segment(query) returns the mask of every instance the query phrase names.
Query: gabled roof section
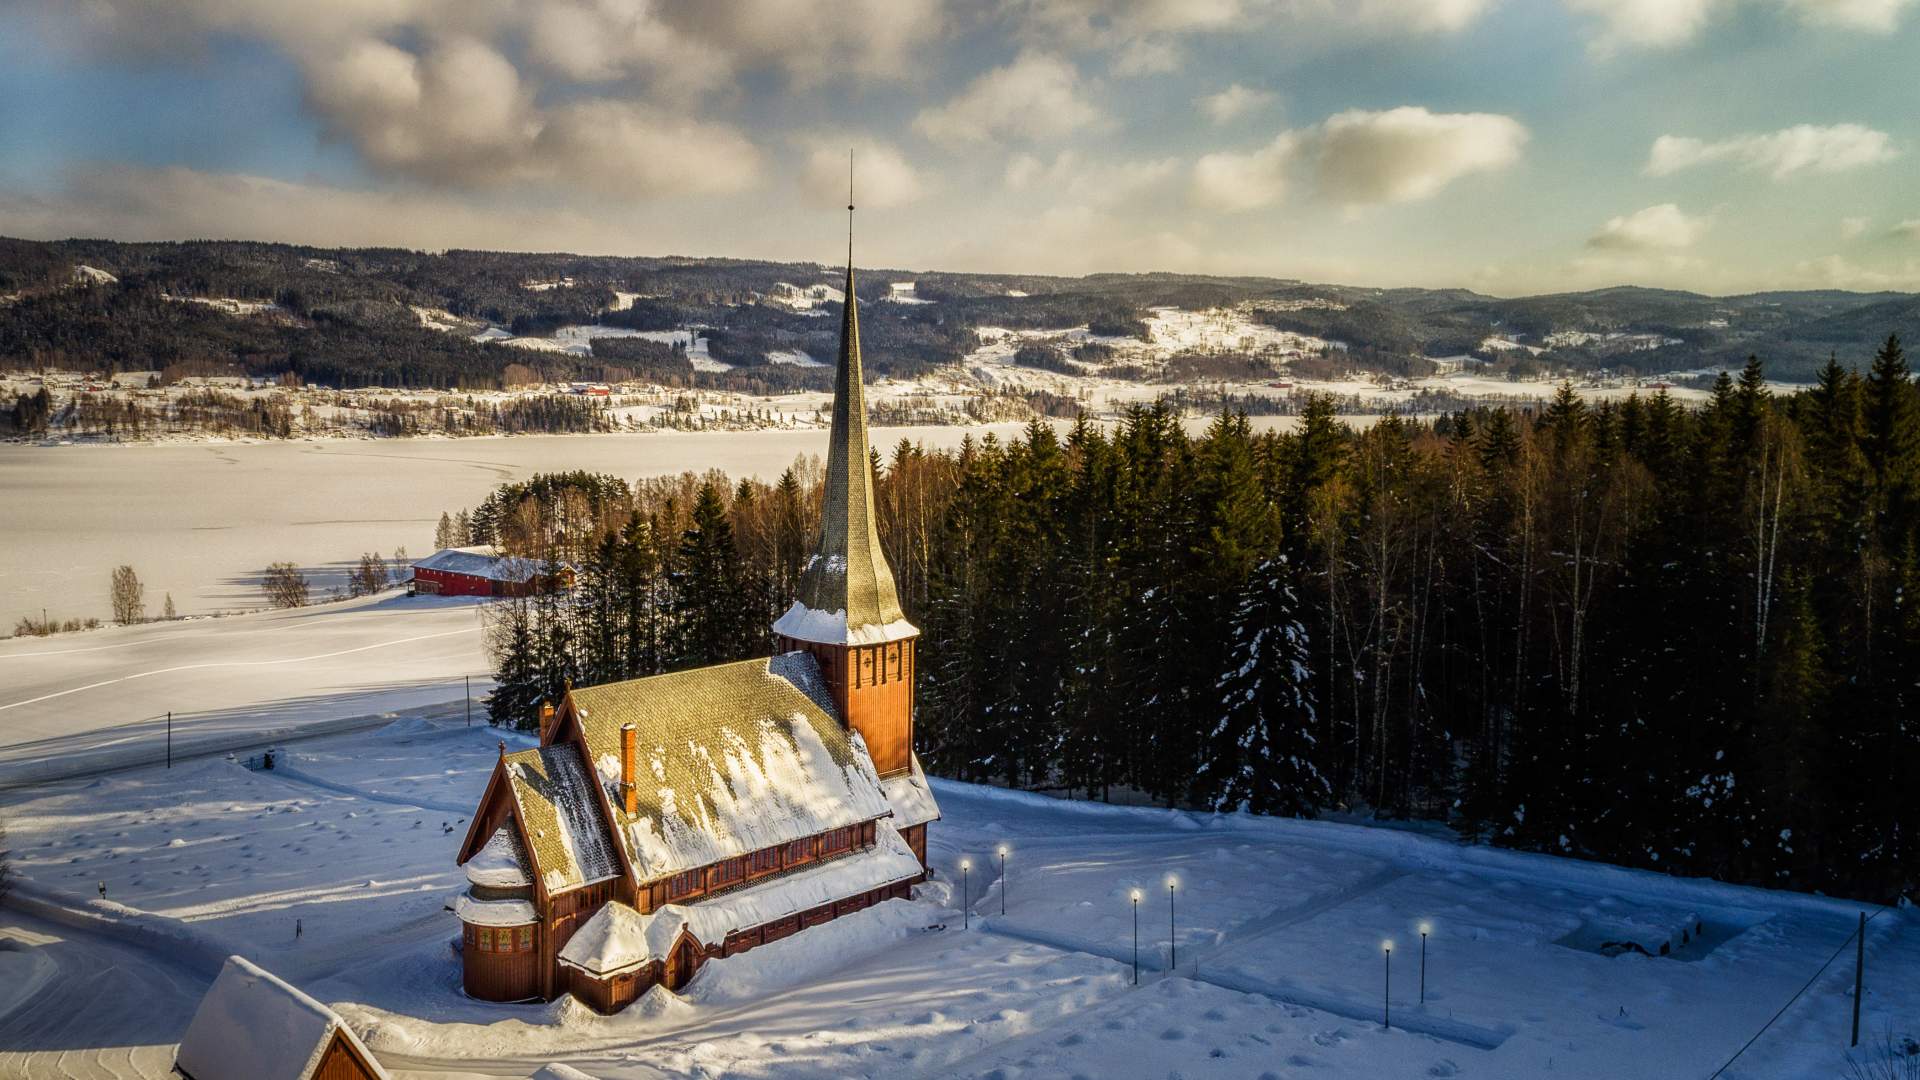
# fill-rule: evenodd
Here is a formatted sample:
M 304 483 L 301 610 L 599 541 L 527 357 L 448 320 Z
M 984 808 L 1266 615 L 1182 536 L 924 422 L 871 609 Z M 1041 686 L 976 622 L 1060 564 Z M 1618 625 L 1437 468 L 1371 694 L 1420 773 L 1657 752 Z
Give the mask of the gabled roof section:
M 709 948 L 720 945 L 732 932 L 753 929 L 795 914 L 920 876 L 921 866 L 897 831 L 887 821 L 877 823 L 875 846 L 689 904 L 667 904 L 646 915 L 618 901 L 608 903 L 579 928 L 560 953 L 561 962 L 605 978 L 666 958 L 684 932 Z
M 539 564 L 534 560 L 502 555 L 493 546 L 475 546 L 471 547 L 442 549 L 413 563 L 413 569 L 425 569 L 511 583 L 521 583 L 533 579 L 539 571 Z
M 837 368 L 821 532 L 816 551 L 804 567 L 793 607 L 774 624 L 775 632 L 794 639 L 824 643 L 873 644 L 913 636 L 918 632 L 904 617 L 893 578 L 878 537 L 864 393 L 856 295 L 850 237 L 841 344 Z
M 568 742 L 511 753 L 502 758 L 517 813 L 527 840 L 530 861 L 548 896 L 619 875 L 620 867 L 594 795 L 590 775 L 575 744 Z
M 238 955 L 229 958 L 197 1009 L 177 1052 L 176 1067 L 194 1080 L 310 1080 L 336 1037 L 344 1040 L 380 1080 L 388 1075 L 336 1013 L 310 996 Z
M 836 828 L 886 816 L 891 810 L 863 742 L 847 732 L 833 712 L 815 661 L 808 653 L 791 654 L 572 690 L 568 701 L 614 815 L 614 831 L 639 881 L 644 882 Z M 629 722 L 636 727 L 637 814 L 625 815 L 620 790 L 620 728 Z

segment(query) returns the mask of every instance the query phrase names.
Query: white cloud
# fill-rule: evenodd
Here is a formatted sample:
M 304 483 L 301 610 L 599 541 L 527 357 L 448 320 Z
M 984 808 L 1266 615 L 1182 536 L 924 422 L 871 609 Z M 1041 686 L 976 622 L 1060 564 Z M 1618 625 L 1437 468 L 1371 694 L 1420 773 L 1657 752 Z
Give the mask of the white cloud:
M 1237 82 L 1218 92 L 1195 99 L 1195 106 L 1215 125 L 1223 125 L 1250 113 L 1270 106 L 1276 99 L 1276 95 L 1270 91 L 1247 87 Z
M 1379 112 L 1352 110 L 1332 116 L 1318 128 L 1318 181 L 1323 195 L 1351 205 L 1413 201 L 1429 197 L 1449 183 L 1467 175 L 1501 170 L 1517 162 L 1529 136 L 1527 130 L 1511 117 L 1482 113 L 1435 114 L 1422 107 L 1407 106 Z
M 1648 175 L 1663 176 L 1702 164 L 1731 163 L 1750 171 L 1767 171 L 1777 180 L 1799 172 L 1836 173 L 1892 160 L 1900 155 L 1887 133 L 1850 123 L 1827 126 L 1801 125 L 1766 134 L 1746 134 L 1710 141 L 1692 137 L 1661 135 L 1654 141 L 1645 170 Z
M 1840 227 L 1840 234 L 1843 239 L 1853 239 L 1863 234 L 1870 225 L 1870 219 L 1863 216 L 1841 218 Z
M 1296 161 L 1311 160 L 1320 196 L 1351 207 L 1427 199 L 1453 181 L 1472 174 L 1498 171 L 1516 163 L 1529 136 L 1525 128 L 1511 117 L 1480 113 L 1440 114 L 1412 105 L 1383 111 L 1351 110 L 1334 115 L 1315 127 L 1283 132 L 1269 145 L 1250 152 L 1222 152 L 1205 155 L 1195 164 L 1191 197 L 1197 206 L 1224 211 L 1246 211 L 1279 202 L 1288 187 L 1288 175 Z
M 542 110 L 507 58 L 477 40 L 460 38 L 446 41 L 420 56 L 381 41 L 360 39 L 310 64 L 308 98 L 331 132 L 349 141 L 377 169 L 460 187 L 545 180 L 631 198 L 690 193 L 738 191 L 757 180 L 758 151 L 735 130 L 641 103 L 586 99 Z
M 801 174 L 801 186 L 811 202 L 821 205 L 844 205 L 847 194 L 849 148 L 854 151 L 855 202 L 862 207 L 887 208 L 906 204 L 920 198 L 924 186 L 918 172 L 896 147 L 889 143 L 871 138 L 816 134 L 800 140 L 808 150 Z
M 527 55 L 536 66 L 578 83 L 610 81 L 671 67 L 673 78 L 656 80 L 655 85 L 704 90 L 728 75 L 729 59 L 660 20 L 646 0 L 556 0 L 526 26 Z M 696 50 L 708 59 L 698 64 L 684 63 L 685 57 Z
M 522 171 L 527 178 L 570 183 L 617 198 L 739 192 L 759 183 L 760 153 L 747 139 L 729 127 L 692 120 L 674 112 L 643 105 L 613 101 L 585 101 L 554 110 L 528 148 Z
M 1089 161 L 1073 151 L 1061 151 L 1050 163 L 1032 154 L 1017 154 L 1009 161 L 1004 178 L 1008 189 L 1018 192 L 1049 195 L 1053 204 L 1110 207 L 1151 193 L 1173 178 L 1180 168 L 1179 159 L 1171 157 L 1131 161 Z
M 694 0 L 655 0 L 660 20 L 701 43 L 701 51 L 681 57 L 673 69 L 707 63 L 710 52 L 732 57 L 737 66 L 776 66 L 801 83 L 816 83 L 842 75 L 898 77 L 912 75 L 912 62 L 922 48 L 940 38 L 948 28 L 943 0 Z M 516 0 L 528 8 L 528 20 L 541 18 L 537 0 Z
M 1899 286 L 1903 283 L 1900 276 L 1858 265 L 1836 253 L 1800 262 L 1794 266 L 1795 273 L 1803 285 L 1844 289 L 1877 290 Z
M 1613 217 L 1587 241 L 1589 247 L 1608 250 L 1633 251 L 1676 250 L 1692 247 L 1709 227 L 1707 219 L 1685 215 L 1676 204 L 1667 203 L 1648 207 L 1629 215 Z
M 1837 26 L 1860 31 L 1888 34 L 1896 30 L 1905 11 L 1916 0 L 1786 0 L 1787 6 L 1797 12 L 1802 19 L 1812 24 Z
M 1683 44 L 1699 33 L 1722 0 L 1565 0 L 1572 11 L 1593 16 L 1601 22 L 1601 31 L 1592 44 L 1595 51 L 1605 54 L 1624 47 L 1666 48 Z
M 1887 34 L 1896 30 L 1906 9 L 1917 0 L 1564 0 L 1572 11 L 1593 17 L 1600 28 L 1591 45 L 1597 54 L 1607 55 L 1625 48 L 1671 48 L 1693 42 L 1710 23 L 1741 6 L 1769 7 L 1786 12 L 1807 26 L 1836 28 L 1860 32 Z
M 540 128 L 530 98 L 512 64 L 485 44 L 472 39 L 453 39 L 420 56 L 381 41 L 360 38 L 309 66 L 308 98 L 333 132 L 349 141 L 376 167 L 437 180 L 486 183 L 515 170 L 520 153 Z
M 1266 146 L 1250 152 L 1218 152 L 1203 156 L 1194 164 L 1190 200 L 1201 208 L 1227 212 L 1241 212 L 1274 204 L 1284 199 L 1288 186 L 1288 173 L 1300 150 L 1301 138 L 1293 132 L 1283 132 Z
M 947 143 L 981 142 L 997 138 L 1040 140 L 1060 137 L 1104 122 L 1104 115 L 1083 96 L 1080 76 L 1073 64 L 1055 55 L 1028 50 L 1006 66 L 990 70 L 973 80 L 959 95 L 945 105 L 922 110 L 913 122 L 914 129 L 932 140 Z

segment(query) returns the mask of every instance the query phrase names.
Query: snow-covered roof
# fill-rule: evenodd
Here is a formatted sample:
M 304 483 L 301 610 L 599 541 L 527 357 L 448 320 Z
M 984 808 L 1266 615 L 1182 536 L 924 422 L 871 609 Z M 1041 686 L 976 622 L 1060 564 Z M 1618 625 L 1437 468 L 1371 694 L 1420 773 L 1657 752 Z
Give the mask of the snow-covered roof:
M 338 1015 L 316 1000 L 242 957 L 231 955 L 200 1004 L 177 1051 L 176 1068 L 194 1080 L 310 1080 L 336 1033 L 352 1045 L 379 1079 L 388 1075 Z
M 415 570 L 423 569 L 513 583 L 525 582 L 535 576 L 537 563 L 533 560 L 501 555 L 493 546 L 478 546 L 443 549 L 412 564 Z
M 617 876 L 619 865 L 593 794 L 588 772 L 574 743 L 568 742 L 507 754 L 503 759 L 516 810 L 528 844 L 532 867 L 549 895 Z
M 470 883 L 484 887 L 507 889 L 523 887 L 531 884 L 519 841 L 510 827 L 502 825 L 489 840 L 465 865 L 466 876 Z
M 771 923 L 791 915 L 919 876 L 922 867 L 892 824 L 882 821 L 876 824 L 876 844 L 873 848 L 817 864 L 757 884 L 686 905 L 667 904 L 646 915 L 618 901 L 606 904 L 570 938 L 559 957 L 562 962 L 600 976 L 616 974 L 665 958 L 683 929 L 707 947 L 720 945 L 730 933 Z
M 893 776 L 882 781 L 882 788 L 893 810 L 891 822 L 896 828 L 902 829 L 940 819 L 940 811 L 917 757 L 912 755 L 910 771 L 906 774 Z
M 568 698 L 616 818 L 613 830 L 642 882 L 889 814 L 891 810 L 865 746 L 840 723 L 811 654 L 797 653 L 572 690 Z M 637 814 L 626 815 L 620 791 L 620 728 L 629 722 L 637 728 Z
M 828 644 L 876 645 L 918 636 L 919 630 L 904 618 L 886 622 L 850 626 L 844 610 L 825 612 L 806 607 L 804 603 L 797 601 L 773 624 L 773 632 L 796 640 Z
M 518 899 L 496 900 L 479 900 L 464 892 L 456 897 L 453 907 L 456 914 L 462 921 L 471 925 L 497 927 L 515 927 L 529 925 L 540 921 L 532 901 Z

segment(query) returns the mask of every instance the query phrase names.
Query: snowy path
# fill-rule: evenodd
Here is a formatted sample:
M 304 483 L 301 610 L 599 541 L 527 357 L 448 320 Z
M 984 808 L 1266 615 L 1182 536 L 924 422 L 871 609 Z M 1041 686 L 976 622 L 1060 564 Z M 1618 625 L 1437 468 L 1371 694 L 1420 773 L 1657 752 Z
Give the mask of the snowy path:
M 0 1017 L 0 1076 L 52 1080 L 105 1080 L 134 1077 L 164 1077 L 169 1074 L 176 1044 L 210 979 L 199 977 L 158 956 L 109 940 L 7 912 L 0 926 L 0 972 L 11 971 L 8 958 L 35 957 L 52 967 L 54 976 L 22 1005 Z

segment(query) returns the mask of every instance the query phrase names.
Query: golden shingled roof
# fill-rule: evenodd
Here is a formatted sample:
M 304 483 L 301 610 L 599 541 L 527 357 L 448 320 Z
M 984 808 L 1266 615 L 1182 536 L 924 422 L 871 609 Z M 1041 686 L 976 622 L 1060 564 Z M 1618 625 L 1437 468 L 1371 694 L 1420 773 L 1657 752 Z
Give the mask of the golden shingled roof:
M 550 895 L 618 875 L 619 866 L 591 790 L 591 775 L 574 744 L 566 743 L 515 752 L 502 758 L 516 811 L 526 836 L 532 873 L 538 876 Z
M 569 700 L 586 738 L 589 762 L 614 808 L 614 833 L 642 882 L 846 825 L 886 816 L 891 810 L 865 747 L 840 724 L 812 655 L 796 653 L 571 690 Z M 621 727 L 627 723 L 636 727 L 637 814 L 625 815 L 620 789 Z

